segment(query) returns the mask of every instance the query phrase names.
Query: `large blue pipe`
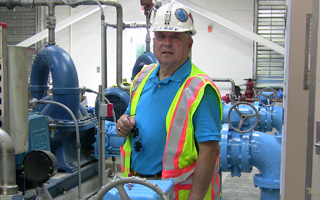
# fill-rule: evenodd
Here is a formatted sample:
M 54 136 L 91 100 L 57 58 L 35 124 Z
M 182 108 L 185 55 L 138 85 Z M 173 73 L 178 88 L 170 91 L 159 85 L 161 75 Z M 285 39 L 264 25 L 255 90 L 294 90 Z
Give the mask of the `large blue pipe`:
M 253 177 L 255 186 L 259 187 L 261 191 L 261 200 L 278 200 L 280 191 L 280 175 L 281 153 L 281 145 L 278 138 L 265 133 L 256 131 L 243 134 L 233 131 L 230 129 L 228 124 L 223 124 L 221 133 L 220 150 L 220 157 L 221 171 L 225 172 L 230 171 L 232 176 L 240 176 L 241 172 L 251 172 L 252 166 L 256 167 L 261 172 Z
M 277 138 L 265 133 L 259 132 L 253 132 L 251 135 L 251 154 L 252 166 L 255 166 L 261 173 L 254 176 L 254 182 L 255 186 L 259 187 L 261 191 L 261 200 L 273 200 L 279 199 L 280 189 L 280 176 L 281 154 L 281 144 Z
M 39 52 L 34 61 L 32 68 L 31 76 L 29 89 L 31 93 L 31 98 L 41 99 L 47 95 L 49 71 L 51 72 L 53 83 L 52 94 L 52 100 L 59 102 L 67 106 L 74 114 L 78 119 L 79 101 L 79 95 L 80 91 L 79 86 L 77 72 L 74 64 L 71 58 L 67 52 L 57 46 L 51 45 L 53 46 L 47 46 Z M 49 104 L 42 108 L 41 114 L 50 116 L 54 119 L 60 119 L 72 120 L 69 114 L 63 109 L 55 105 Z

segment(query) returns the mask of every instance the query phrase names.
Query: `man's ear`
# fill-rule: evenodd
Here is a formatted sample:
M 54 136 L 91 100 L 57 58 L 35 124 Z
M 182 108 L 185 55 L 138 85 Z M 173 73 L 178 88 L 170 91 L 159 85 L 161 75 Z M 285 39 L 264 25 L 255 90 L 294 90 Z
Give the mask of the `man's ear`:
M 191 38 L 189 38 L 189 41 L 188 48 L 191 49 L 193 44 L 193 39 Z

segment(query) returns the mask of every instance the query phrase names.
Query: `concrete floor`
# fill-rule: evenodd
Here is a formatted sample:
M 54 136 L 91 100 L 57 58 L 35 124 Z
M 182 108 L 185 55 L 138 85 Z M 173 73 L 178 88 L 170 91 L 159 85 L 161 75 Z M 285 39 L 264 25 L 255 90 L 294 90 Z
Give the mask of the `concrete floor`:
M 256 168 L 253 168 L 251 172 L 252 173 L 241 173 L 241 177 L 231 177 L 231 173 L 223 173 L 222 176 L 222 200 L 259 200 L 260 198 L 260 189 L 255 187 L 253 183 L 253 176 L 259 172 Z

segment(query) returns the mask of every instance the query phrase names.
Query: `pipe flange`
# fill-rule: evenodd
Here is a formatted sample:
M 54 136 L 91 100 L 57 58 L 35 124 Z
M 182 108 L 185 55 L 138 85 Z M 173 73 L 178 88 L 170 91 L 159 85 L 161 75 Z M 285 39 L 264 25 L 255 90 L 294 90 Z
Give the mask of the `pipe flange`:
M 241 156 L 241 160 L 242 172 L 251 172 L 252 166 L 250 163 L 251 158 L 250 154 L 251 156 L 250 149 L 251 151 L 250 144 L 251 134 L 245 134 L 244 136 L 243 134 L 242 141 Z
M 230 129 L 228 124 L 224 124 L 222 125 L 221 134 L 221 141 L 219 142 L 220 148 L 220 157 L 219 155 L 220 162 L 220 166 L 222 171 L 229 171 L 228 168 L 228 143 L 229 137 L 228 139 L 229 133 L 229 129 Z
M 270 189 L 280 189 L 280 180 L 271 179 L 264 177 L 260 176 L 260 174 L 256 174 L 254 177 L 254 184 L 256 187 Z
M 18 186 L 16 185 L 12 185 L 14 186 L 0 186 L 0 195 L 13 195 L 18 194 Z

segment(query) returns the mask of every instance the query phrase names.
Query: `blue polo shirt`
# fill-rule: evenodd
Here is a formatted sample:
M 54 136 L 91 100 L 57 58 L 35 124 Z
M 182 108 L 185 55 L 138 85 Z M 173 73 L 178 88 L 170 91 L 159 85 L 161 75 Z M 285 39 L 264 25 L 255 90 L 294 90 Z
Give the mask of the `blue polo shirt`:
M 159 70 L 159 64 L 156 68 L 150 75 L 145 85 L 138 103 L 135 117 L 136 119 L 136 125 L 140 133 L 139 137 L 135 138 L 131 138 L 132 151 L 131 160 L 131 168 L 140 174 L 151 175 L 159 173 L 162 169 L 162 163 L 166 140 L 166 116 L 170 106 L 177 92 L 191 72 L 191 62 L 189 58 L 173 75 L 159 82 L 158 74 Z M 220 107 L 219 98 L 211 87 L 206 87 L 204 95 L 194 115 L 193 120 L 195 131 L 195 137 L 197 142 L 212 141 L 220 141 L 220 131 L 221 127 L 220 122 Z M 139 140 L 142 145 L 142 151 L 138 152 L 134 151 L 133 144 Z M 126 110 L 126 114 L 130 114 L 130 104 Z

